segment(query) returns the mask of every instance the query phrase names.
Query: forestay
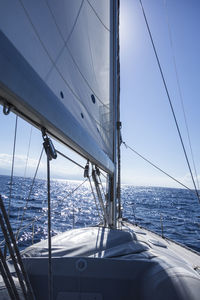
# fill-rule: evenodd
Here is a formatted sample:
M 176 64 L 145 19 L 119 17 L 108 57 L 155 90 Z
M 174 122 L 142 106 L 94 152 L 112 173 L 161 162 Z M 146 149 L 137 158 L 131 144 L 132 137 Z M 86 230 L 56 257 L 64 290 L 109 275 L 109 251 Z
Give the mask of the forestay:
M 39 126 L 44 126 L 54 136 L 109 172 L 113 173 L 113 115 L 113 46 L 113 1 L 101 0 L 102 1 L 92 0 L 60 1 L 44 0 L 40 1 L 4 0 L 0 13 L 1 40 L 0 61 L 1 70 L 0 75 L 0 95 L 17 108 L 16 110 Z

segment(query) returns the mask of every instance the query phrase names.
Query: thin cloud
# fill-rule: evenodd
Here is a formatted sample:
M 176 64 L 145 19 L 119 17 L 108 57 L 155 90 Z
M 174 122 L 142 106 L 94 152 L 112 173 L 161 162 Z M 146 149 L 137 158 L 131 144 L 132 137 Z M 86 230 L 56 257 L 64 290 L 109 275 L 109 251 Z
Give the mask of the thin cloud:
M 56 160 L 51 161 L 50 165 L 51 167 L 51 175 L 55 178 L 64 178 L 68 177 L 77 178 L 82 178 L 83 172 L 77 166 L 70 164 L 65 161 L 60 160 L 56 159 Z M 16 153 L 14 163 L 14 174 L 21 176 L 23 176 L 25 171 L 26 166 L 27 156 L 25 155 L 17 155 Z M 7 173 L 6 171 L 10 172 L 12 164 L 12 155 L 5 153 L 1 153 L 0 156 L 0 169 L 3 170 L 3 173 Z M 27 166 L 27 175 L 30 175 L 34 173 L 38 164 L 38 159 L 29 157 L 28 159 Z M 46 171 L 46 157 L 42 156 L 44 157 L 40 163 L 38 176 L 41 177 L 45 177 Z
M 1 168 L 5 168 L 10 169 L 12 162 L 12 155 L 4 153 L 1 153 L 0 156 L 0 166 Z M 20 169 L 24 169 L 27 160 L 27 156 L 23 155 L 15 155 L 14 164 L 15 168 Z M 30 158 L 29 156 L 27 166 L 29 168 L 34 168 L 37 166 L 38 162 L 38 160 L 33 158 Z M 41 167 L 45 166 L 44 165 L 41 161 Z

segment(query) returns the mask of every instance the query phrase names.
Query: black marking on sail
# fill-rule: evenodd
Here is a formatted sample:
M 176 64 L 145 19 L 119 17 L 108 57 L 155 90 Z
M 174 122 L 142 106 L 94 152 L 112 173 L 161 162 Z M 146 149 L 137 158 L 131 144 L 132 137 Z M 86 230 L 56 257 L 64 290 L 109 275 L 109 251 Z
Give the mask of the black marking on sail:
M 64 96 L 64 95 L 62 91 L 60 91 L 60 95 L 63 100 Z
M 91 93 L 91 98 L 93 103 L 95 104 L 96 100 L 94 95 L 92 94 Z

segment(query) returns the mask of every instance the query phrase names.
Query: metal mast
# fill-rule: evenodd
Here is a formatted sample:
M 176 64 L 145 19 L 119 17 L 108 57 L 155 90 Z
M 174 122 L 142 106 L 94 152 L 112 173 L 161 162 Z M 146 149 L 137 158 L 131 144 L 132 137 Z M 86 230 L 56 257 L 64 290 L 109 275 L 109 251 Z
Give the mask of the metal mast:
M 110 28 L 110 32 L 114 34 L 110 34 L 110 94 L 110 98 L 112 102 L 113 114 L 113 118 L 112 122 L 113 126 L 113 160 L 115 169 L 114 174 L 109 176 L 109 226 L 115 228 L 116 228 L 116 210 L 117 200 L 116 202 L 117 194 L 117 167 L 118 163 L 117 162 L 118 152 L 117 148 L 118 148 L 118 136 L 119 112 L 119 80 L 118 76 L 119 72 L 119 0 L 114 0 L 111 2 L 110 15 L 111 13 L 110 21 L 111 19 Z

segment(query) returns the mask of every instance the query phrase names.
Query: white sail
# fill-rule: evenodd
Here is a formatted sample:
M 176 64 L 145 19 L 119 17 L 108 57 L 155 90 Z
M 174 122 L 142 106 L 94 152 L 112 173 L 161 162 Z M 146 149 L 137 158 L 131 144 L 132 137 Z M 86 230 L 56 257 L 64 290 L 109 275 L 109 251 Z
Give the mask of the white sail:
M 112 70 L 113 32 L 112 1 L 103 0 L 99 1 L 95 0 L 58 1 L 48 0 L 25 1 L 21 0 L 4 0 L 1 4 L 0 15 L 1 43 L 5 48 L 0 50 L 0 94 L 14 105 L 17 110 L 34 122 L 47 128 L 50 133 L 99 165 L 107 171 L 113 172 L 113 109 L 113 88 Z

